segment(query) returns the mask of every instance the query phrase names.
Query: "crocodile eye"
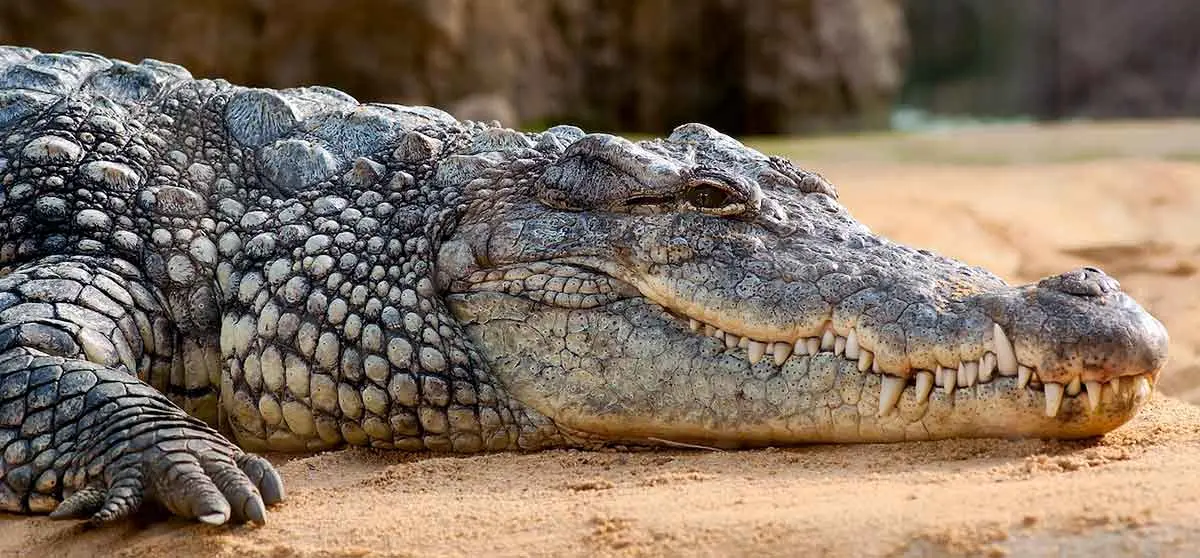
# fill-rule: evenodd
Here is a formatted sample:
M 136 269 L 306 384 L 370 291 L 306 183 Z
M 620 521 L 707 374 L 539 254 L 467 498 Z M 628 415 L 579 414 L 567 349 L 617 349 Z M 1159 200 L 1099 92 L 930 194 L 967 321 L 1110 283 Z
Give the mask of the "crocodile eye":
M 728 190 L 710 180 L 700 180 L 695 182 L 683 193 L 682 198 L 685 202 L 698 209 L 722 209 L 735 201 Z

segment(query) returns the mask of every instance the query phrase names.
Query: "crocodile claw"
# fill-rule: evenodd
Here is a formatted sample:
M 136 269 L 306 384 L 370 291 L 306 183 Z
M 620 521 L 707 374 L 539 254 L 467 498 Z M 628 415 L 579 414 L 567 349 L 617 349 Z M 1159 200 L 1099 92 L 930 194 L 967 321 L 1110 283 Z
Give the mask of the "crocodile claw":
M 55 519 L 75 519 L 88 517 L 94 525 L 126 518 L 140 508 L 144 500 L 156 501 L 174 514 L 218 526 L 230 521 L 265 523 L 268 506 L 282 501 L 284 494 L 282 482 L 277 472 L 269 462 L 259 456 L 242 453 L 226 442 L 201 435 L 196 438 L 158 442 L 140 452 L 129 454 L 109 465 L 107 486 L 88 486 L 69 495 L 49 516 Z

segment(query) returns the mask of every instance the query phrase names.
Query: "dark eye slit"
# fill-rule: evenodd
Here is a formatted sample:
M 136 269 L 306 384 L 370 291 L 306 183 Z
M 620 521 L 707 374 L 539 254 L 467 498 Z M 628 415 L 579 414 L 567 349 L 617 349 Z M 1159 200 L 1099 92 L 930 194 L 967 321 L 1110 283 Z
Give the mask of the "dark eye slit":
M 673 198 L 668 196 L 637 196 L 625 200 L 625 205 L 629 206 L 636 205 L 661 205 L 673 202 Z

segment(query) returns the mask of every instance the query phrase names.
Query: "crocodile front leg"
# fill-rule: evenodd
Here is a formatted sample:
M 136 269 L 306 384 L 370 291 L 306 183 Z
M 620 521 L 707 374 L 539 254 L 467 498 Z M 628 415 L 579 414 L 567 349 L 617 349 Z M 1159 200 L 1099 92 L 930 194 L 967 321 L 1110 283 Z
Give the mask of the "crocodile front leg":
M 97 523 L 125 517 L 146 502 L 157 502 L 175 514 L 207 522 L 264 521 L 266 506 L 283 499 L 280 477 L 267 461 L 242 451 L 202 421 L 192 417 L 134 374 L 150 375 L 153 326 L 136 300 L 150 292 L 131 267 L 92 258 L 57 257 L 22 266 L 0 280 L 0 511 L 52 513 L 52 517 L 89 517 Z

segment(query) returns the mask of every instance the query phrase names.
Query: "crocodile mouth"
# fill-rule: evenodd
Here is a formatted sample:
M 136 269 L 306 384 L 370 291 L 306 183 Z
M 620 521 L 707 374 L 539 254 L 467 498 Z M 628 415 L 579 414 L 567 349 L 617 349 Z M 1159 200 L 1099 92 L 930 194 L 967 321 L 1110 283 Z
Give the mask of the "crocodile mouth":
M 1036 400 L 1045 417 L 1055 418 L 1063 408 L 1081 409 L 1089 413 L 1111 412 L 1118 415 L 1140 407 L 1153 392 L 1158 372 L 1117 373 L 1104 380 L 1083 380 L 1078 374 L 1065 383 L 1042 378 L 1036 364 L 1019 362 L 1011 334 L 998 323 L 992 323 L 983 343 L 964 351 L 974 357 L 927 369 L 912 368 L 905 376 L 884 371 L 856 328 L 839 331 L 828 318 L 805 331 L 776 332 L 697 307 L 694 302 L 682 300 L 663 284 L 596 258 L 569 257 L 555 260 L 508 264 L 475 272 L 450 286 L 453 293 L 494 292 L 528 299 L 550 307 L 581 310 L 594 309 L 634 297 L 661 308 L 673 326 L 712 340 L 714 350 L 744 358 L 751 367 L 773 367 L 781 370 L 790 360 L 821 357 L 846 361 L 845 370 L 878 377 L 878 417 L 894 413 L 902 398 L 920 407 L 928 406 L 932 396 L 952 405 L 956 395 L 978 399 L 980 390 L 993 395 L 1021 391 L 1020 401 Z
M 860 373 L 872 373 L 879 376 L 880 384 L 878 415 L 883 416 L 893 411 L 907 392 L 917 404 L 926 404 L 936 388 L 947 398 L 952 398 L 959 389 L 971 389 L 978 385 L 993 384 L 1015 390 L 1031 390 L 1042 394 L 1045 417 L 1056 417 L 1066 401 L 1077 400 L 1090 411 L 1094 412 L 1107 402 L 1118 400 L 1124 391 L 1133 400 L 1145 400 L 1152 393 L 1156 379 L 1153 373 L 1118 376 L 1106 382 L 1092 381 L 1083 382 L 1077 377 L 1067 384 L 1041 380 L 1035 368 L 1017 362 L 1013 347 L 1002 327 L 994 324 L 994 346 L 976 360 L 960 361 L 957 366 L 939 367 L 935 370 L 916 370 L 907 378 L 882 372 L 874 360 L 874 352 L 860 346 L 856 330 L 851 329 L 843 336 L 836 333 L 831 325 L 826 325 L 819 336 L 800 337 L 792 341 L 768 341 L 753 339 L 699 320 L 672 313 L 694 333 L 714 338 L 729 351 L 739 351 L 753 366 L 765 361 L 781 368 L 790 358 L 829 354 L 854 363 Z
M 782 368 L 790 359 L 828 355 L 851 362 L 861 374 L 875 374 L 879 379 L 878 416 L 884 416 L 894 411 L 906 392 L 917 405 L 925 405 L 937 389 L 947 401 L 952 401 L 957 392 L 988 384 L 1005 389 L 1029 391 L 1041 396 L 1045 417 L 1056 417 L 1065 404 L 1078 406 L 1097 413 L 1106 403 L 1125 410 L 1131 403 L 1144 402 L 1154 390 L 1156 373 L 1143 373 L 1116 376 L 1107 381 L 1083 381 L 1077 376 L 1067 383 L 1043 381 L 1035 366 L 1020 363 L 1008 334 L 999 324 L 993 324 L 991 345 L 977 359 L 963 360 L 952 366 L 939 366 L 932 370 L 912 370 L 908 376 L 898 376 L 882 371 L 874 357 L 874 351 L 862 346 L 855 327 L 841 334 L 828 321 L 820 329 L 820 334 L 787 338 L 743 335 L 734 327 L 718 325 L 702 321 L 650 297 L 645 298 L 662 306 L 680 325 L 685 324 L 692 333 L 712 338 L 724 346 L 725 351 L 742 356 L 752 366 L 771 366 Z

